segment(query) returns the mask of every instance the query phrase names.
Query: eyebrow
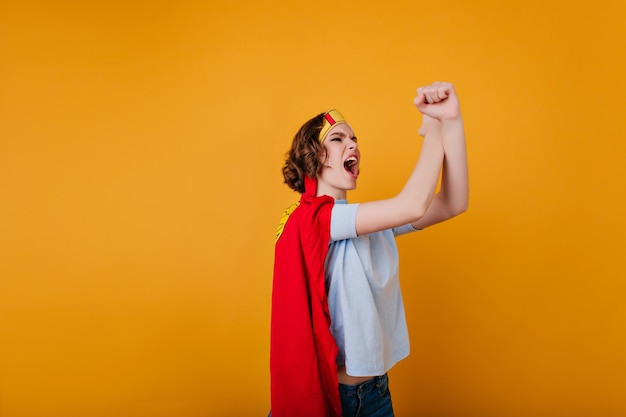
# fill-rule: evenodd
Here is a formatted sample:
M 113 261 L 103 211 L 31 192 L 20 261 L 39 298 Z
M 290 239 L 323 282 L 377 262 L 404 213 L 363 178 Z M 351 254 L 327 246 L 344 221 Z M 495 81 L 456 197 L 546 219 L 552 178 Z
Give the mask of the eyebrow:
M 336 132 L 332 132 L 328 137 L 336 135 L 343 137 L 348 137 L 350 136 L 343 132 L 338 131 Z M 353 139 L 357 139 L 357 137 L 355 136 L 350 137 Z

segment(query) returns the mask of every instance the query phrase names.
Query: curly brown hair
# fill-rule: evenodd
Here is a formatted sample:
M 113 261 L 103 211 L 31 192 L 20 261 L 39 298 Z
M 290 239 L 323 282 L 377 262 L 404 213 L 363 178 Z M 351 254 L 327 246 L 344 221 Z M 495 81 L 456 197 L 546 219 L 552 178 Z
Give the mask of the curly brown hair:
M 324 148 L 318 139 L 323 123 L 324 113 L 320 113 L 305 123 L 299 130 L 294 137 L 292 143 L 291 148 L 286 155 L 286 160 L 282 170 L 284 178 L 284 183 L 294 190 L 300 193 L 304 193 L 304 179 L 305 175 L 315 178 L 322 166 L 322 162 L 320 156 L 324 154 Z

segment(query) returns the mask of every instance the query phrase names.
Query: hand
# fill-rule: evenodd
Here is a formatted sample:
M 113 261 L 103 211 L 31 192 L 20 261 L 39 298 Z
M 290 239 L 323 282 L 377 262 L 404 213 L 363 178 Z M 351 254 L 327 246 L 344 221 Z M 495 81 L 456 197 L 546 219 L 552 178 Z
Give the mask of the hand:
M 441 121 L 446 120 L 456 119 L 460 117 L 460 108 L 459 101 L 452 84 L 444 82 L 437 82 L 417 89 L 417 96 L 414 100 L 414 104 L 422 114 Z

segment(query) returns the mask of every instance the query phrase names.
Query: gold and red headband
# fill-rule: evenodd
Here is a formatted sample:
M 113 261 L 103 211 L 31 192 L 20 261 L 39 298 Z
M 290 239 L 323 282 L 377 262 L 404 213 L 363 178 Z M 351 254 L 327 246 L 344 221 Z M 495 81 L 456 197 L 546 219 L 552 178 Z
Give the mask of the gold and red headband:
M 319 142 L 322 143 L 330 130 L 334 125 L 342 123 L 347 123 L 347 122 L 339 111 L 335 109 L 332 109 L 325 113 L 324 116 L 323 125 L 321 130 L 319 134 Z

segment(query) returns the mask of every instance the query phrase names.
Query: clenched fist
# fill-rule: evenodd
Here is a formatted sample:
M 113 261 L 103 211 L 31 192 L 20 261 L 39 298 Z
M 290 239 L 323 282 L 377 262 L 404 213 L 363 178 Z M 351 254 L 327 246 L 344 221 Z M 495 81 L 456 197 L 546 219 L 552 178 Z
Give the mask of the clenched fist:
M 460 117 L 460 107 L 458 98 L 452 84 L 445 82 L 435 82 L 427 86 L 417 88 L 417 96 L 414 100 L 414 104 L 422 114 L 441 121 L 446 120 L 453 120 Z

